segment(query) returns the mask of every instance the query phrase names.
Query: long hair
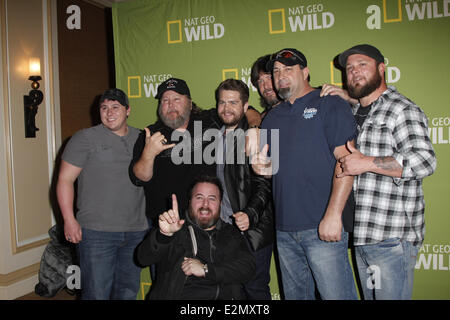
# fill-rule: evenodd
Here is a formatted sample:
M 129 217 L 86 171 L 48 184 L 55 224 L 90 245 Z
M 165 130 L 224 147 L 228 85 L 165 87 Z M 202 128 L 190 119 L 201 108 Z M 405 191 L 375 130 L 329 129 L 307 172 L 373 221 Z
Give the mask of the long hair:
M 252 85 L 256 88 L 258 88 L 258 82 L 257 84 L 261 72 L 264 73 L 271 74 L 271 70 L 267 70 L 267 64 L 272 56 L 269 54 L 258 58 L 253 64 L 251 68 L 251 81 Z

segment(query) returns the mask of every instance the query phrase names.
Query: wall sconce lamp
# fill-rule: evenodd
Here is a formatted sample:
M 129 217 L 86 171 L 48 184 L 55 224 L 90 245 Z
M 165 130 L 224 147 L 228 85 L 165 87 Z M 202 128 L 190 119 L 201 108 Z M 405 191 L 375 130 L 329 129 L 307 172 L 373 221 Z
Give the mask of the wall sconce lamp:
M 42 80 L 40 73 L 40 62 L 39 58 L 30 58 L 29 63 L 29 76 L 28 80 L 32 81 L 31 86 L 32 90 L 30 90 L 28 95 L 24 95 L 24 110 L 25 132 L 25 138 L 36 138 L 36 132 L 40 129 L 35 126 L 35 119 L 38 109 L 39 104 L 43 101 L 43 95 L 42 91 L 38 90 L 40 86 L 38 81 Z

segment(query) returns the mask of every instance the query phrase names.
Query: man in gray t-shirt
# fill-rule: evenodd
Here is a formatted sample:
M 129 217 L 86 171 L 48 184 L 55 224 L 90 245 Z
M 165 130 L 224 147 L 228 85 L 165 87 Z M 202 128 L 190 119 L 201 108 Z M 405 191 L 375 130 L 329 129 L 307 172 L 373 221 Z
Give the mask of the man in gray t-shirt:
M 148 227 L 145 211 L 144 190 L 132 184 L 129 177 L 128 168 L 132 158 L 134 144 L 139 134 L 139 130 L 127 125 L 127 118 L 130 112 L 128 99 L 124 92 L 118 89 L 109 89 L 100 98 L 100 116 L 102 124 L 78 131 L 69 141 L 62 156 L 62 162 L 57 185 L 57 197 L 63 215 L 65 236 L 68 241 L 76 243 L 80 258 L 82 299 L 135 299 L 139 288 L 141 269 L 133 263 L 133 254 L 137 244 L 141 242 L 147 231 Z M 76 218 L 73 209 L 75 179 L 78 181 Z

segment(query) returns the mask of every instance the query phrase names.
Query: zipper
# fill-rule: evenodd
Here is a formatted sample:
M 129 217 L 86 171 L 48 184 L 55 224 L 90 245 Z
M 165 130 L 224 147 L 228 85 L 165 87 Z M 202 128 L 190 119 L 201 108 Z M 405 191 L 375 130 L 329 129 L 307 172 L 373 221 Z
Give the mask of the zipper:
M 213 252 L 215 249 L 215 247 L 213 243 L 212 236 L 213 235 L 208 234 L 210 245 L 210 262 L 213 263 L 214 263 Z M 219 296 L 220 290 L 220 286 L 218 283 L 216 286 L 216 292 L 215 296 L 213 300 L 217 300 Z

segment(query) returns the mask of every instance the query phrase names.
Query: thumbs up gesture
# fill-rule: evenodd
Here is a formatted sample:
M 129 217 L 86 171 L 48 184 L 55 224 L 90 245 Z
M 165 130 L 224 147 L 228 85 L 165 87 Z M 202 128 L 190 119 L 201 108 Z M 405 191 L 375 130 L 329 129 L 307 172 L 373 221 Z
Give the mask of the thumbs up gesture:
M 347 141 L 346 146 L 350 154 L 339 159 L 341 166 L 342 172 L 336 176 L 340 178 L 347 176 L 351 176 L 358 175 L 365 172 L 369 171 L 368 169 L 368 165 L 371 157 L 368 157 L 362 154 L 359 150 L 354 147 L 354 143 L 350 141 Z
M 176 195 L 172 193 L 172 209 L 165 212 L 159 216 L 159 228 L 161 233 L 167 236 L 172 236 L 176 232 L 180 230 L 185 221 L 186 220 L 180 220 L 178 209 L 178 205 Z

